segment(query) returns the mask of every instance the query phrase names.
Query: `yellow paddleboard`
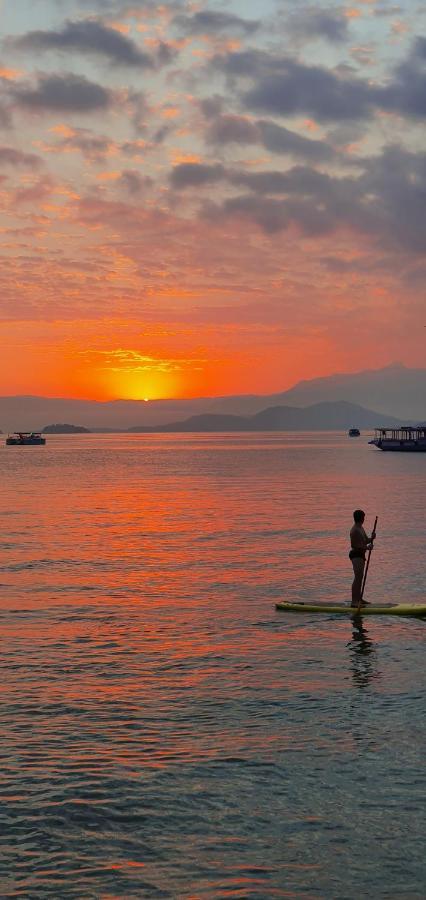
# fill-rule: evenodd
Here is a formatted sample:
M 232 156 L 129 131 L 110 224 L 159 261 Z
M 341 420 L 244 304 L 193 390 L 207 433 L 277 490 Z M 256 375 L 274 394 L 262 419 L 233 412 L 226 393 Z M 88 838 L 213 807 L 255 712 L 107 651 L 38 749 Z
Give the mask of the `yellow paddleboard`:
M 317 604 L 298 602 L 283 602 L 276 603 L 276 609 L 282 611 L 301 613 L 312 613 L 343 614 L 349 616 L 357 615 L 357 609 L 352 607 L 348 604 Z M 361 608 L 360 615 L 383 615 L 412 616 L 417 617 L 426 616 L 426 604 L 391 604 L 387 605 L 369 605 Z

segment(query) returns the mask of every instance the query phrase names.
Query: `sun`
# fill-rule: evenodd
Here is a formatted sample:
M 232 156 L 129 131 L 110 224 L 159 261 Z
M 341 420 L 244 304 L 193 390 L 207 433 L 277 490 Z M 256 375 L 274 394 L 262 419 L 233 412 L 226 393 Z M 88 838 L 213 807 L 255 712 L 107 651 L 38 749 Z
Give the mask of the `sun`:
M 143 398 L 144 400 L 144 402 L 149 402 L 149 398 L 145 397 Z

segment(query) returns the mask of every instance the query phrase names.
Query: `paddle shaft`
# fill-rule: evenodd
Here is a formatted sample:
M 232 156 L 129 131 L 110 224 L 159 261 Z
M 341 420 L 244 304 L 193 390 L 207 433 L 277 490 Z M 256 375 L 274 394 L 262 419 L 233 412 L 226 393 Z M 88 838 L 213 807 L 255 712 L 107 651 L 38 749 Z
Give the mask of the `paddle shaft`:
M 360 609 L 364 594 L 364 593 L 368 572 L 373 544 L 371 543 L 368 553 L 367 561 L 364 574 L 362 585 L 358 610 Z M 376 516 L 373 528 L 373 534 L 377 533 L 376 532 L 377 524 L 378 520 L 378 516 Z

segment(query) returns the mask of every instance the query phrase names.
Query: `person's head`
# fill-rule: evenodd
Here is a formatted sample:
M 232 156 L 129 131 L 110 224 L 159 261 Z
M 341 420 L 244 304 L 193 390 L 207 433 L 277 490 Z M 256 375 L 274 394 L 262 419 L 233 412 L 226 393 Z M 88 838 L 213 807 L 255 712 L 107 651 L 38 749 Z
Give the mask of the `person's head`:
M 359 524 L 363 524 L 363 523 L 365 519 L 365 513 L 362 509 L 358 509 L 353 512 L 354 523 Z

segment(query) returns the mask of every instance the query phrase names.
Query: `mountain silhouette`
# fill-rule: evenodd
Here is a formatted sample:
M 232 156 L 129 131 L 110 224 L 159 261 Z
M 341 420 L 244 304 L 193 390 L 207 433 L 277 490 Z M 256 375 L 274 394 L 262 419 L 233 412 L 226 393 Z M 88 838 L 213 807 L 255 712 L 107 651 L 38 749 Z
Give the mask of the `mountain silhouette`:
M 366 428 L 388 425 L 398 426 L 401 421 L 342 400 L 335 403 L 326 402 L 303 408 L 280 406 L 269 407 L 250 417 L 216 414 L 210 413 L 192 416 L 183 421 L 178 421 L 152 427 L 136 426 L 128 430 L 135 433 L 160 432 L 203 432 L 313 430 L 346 430 L 351 427 Z
M 377 370 L 364 371 L 353 374 L 337 374 L 298 383 L 288 390 L 270 395 L 257 395 L 251 394 L 220 397 L 142 401 L 132 400 L 97 401 L 30 396 L 0 397 L 0 426 L 3 431 L 38 430 L 46 423 L 76 422 L 91 430 L 126 430 L 137 424 L 149 427 L 186 420 L 192 416 L 211 414 L 250 417 L 274 407 L 301 408 L 325 402 L 347 401 L 380 412 L 384 424 L 392 424 L 392 419 L 399 419 L 416 423 L 426 419 L 426 369 L 411 369 L 397 364 Z

